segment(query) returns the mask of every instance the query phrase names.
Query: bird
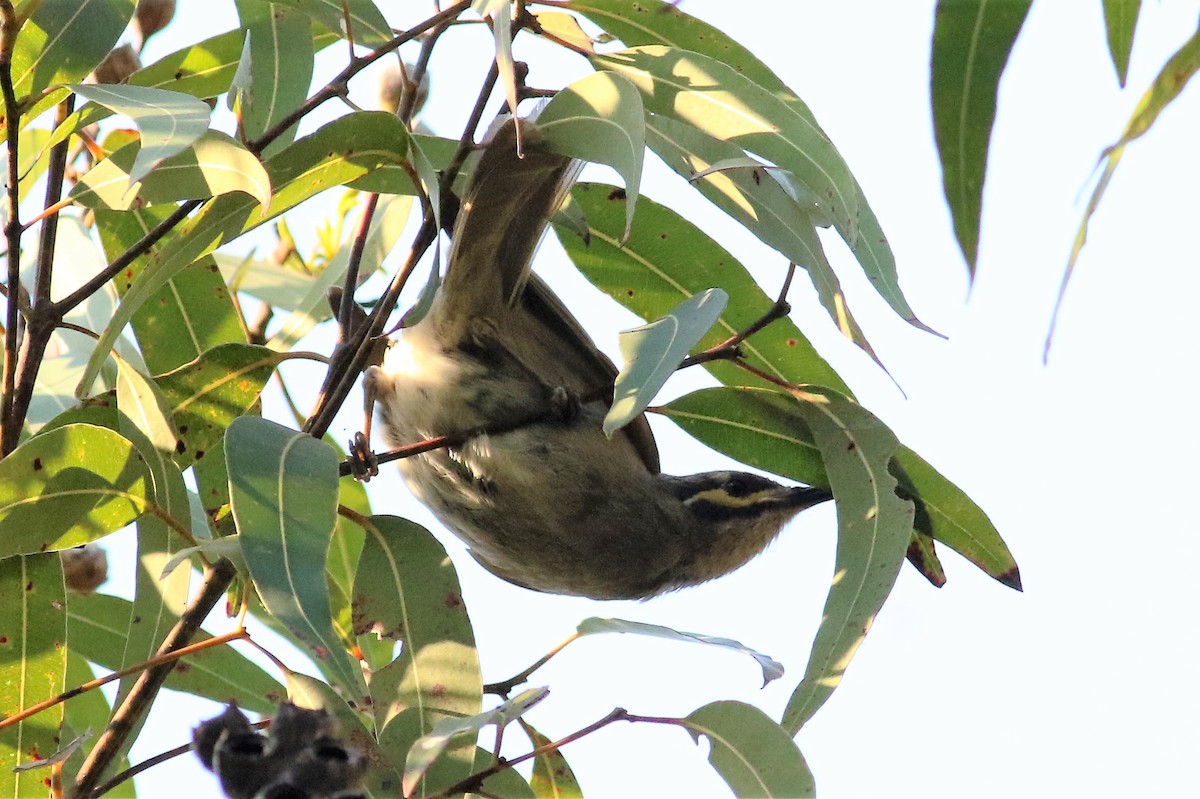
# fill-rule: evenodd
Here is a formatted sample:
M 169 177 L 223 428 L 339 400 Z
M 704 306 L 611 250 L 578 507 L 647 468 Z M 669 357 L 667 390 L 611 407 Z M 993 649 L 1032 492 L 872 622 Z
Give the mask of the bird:
M 456 444 L 397 461 L 410 490 L 469 550 L 482 567 L 508 582 L 536 591 L 606 600 L 646 598 L 703 583 L 736 570 L 764 550 L 798 512 L 833 498 L 825 487 L 785 486 L 757 474 L 725 470 L 678 476 L 661 473 L 655 438 L 643 414 L 609 438 L 602 430 L 617 370 L 560 300 L 530 268 L 536 248 L 579 173 L 579 161 L 548 150 L 534 121 L 511 118 L 493 127 L 460 200 L 444 278 L 424 318 L 389 339 L 381 364 L 368 368 L 365 380 L 385 437 L 395 447 L 439 436 L 457 437 Z M 516 152 L 519 124 L 524 153 Z

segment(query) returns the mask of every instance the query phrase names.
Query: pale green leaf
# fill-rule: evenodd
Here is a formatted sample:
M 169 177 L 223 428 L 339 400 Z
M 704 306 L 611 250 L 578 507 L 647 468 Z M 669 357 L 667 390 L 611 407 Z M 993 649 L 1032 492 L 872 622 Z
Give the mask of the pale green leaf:
M 856 241 L 858 226 L 858 192 L 855 182 L 841 156 L 811 118 L 799 113 L 769 90 L 758 85 L 720 61 L 698 53 L 653 45 L 592 57 L 595 67 L 620 73 L 631 80 L 641 93 L 647 110 L 685 122 L 722 141 L 730 142 L 791 172 L 808 187 L 851 245 Z
M 77 546 L 96 540 L 134 521 L 149 507 L 151 486 L 145 462 L 132 444 L 116 432 L 92 425 L 74 424 L 48 431 L 27 441 L 0 462 L 0 558 Z
M 698 742 L 701 735 L 710 742 L 709 761 L 736 796 L 751 799 L 774 797 L 781 799 L 799 799 L 816 796 L 814 779 L 802 755 L 787 732 L 759 709 L 739 702 L 721 701 L 704 706 L 686 717 L 684 725 Z
M 104 208 L 121 211 L 135 207 L 176 202 L 187 199 L 203 199 L 232 192 L 243 192 L 257 199 L 265 208 L 271 197 L 270 180 L 260 161 L 241 145 L 223 133 L 208 131 L 196 141 L 180 152 L 163 161 L 139 183 L 131 183 L 130 176 L 135 160 L 141 149 L 138 143 L 127 145 L 95 165 L 81 178 L 69 195 L 75 202 L 90 208 Z
M 202 101 L 188 94 L 138 86 L 73 84 L 68 88 L 87 99 L 131 118 L 141 134 L 141 147 L 129 171 L 130 181 L 138 181 L 163 161 L 181 151 L 200 138 L 208 129 L 211 108 Z
M 827 389 L 809 387 L 795 393 L 797 410 L 809 429 L 821 453 L 837 504 L 839 526 L 833 583 L 829 591 L 804 678 L 793 693 L 784 712 L 783 725 L 793 735 L 831 695 L 890 592 L 902 563 L 913 528 L 914 505 L 896 495 L 896 481 L 887 468 L 900 445 L 889 429 L 867 411 L 845 397 Z
M 620 333 L 619 344 L 623 365 L 615 381 L 612 404 L 604 420 L 603 429 L 608 436 L 639 416 L 694 346 L 711 330 L 728 303 L 728 295 L 720 289 L 708 289 L 686 299 L 665 315 L 646 325 Z
M 325 561 L 335 523 L 338 494 L 337 456 L 328 445 L 311 437 L 260 418 L 244 416 L 235 420 L 225 433 L 225 452 L 229 471 L 232 511 L 241 537 L 243 553 L 257 592 L 267 609 L 306 643 L 311 656 L 334 667 L 342 687 L 356 696 L 363 692 L 362 675 L 357 665 L 342 647 L 333 630 L 325 571 Z
M 619 74 L 599 72 L 577 81 L 558 92 L 537 117 L 538 128 L 545 136 L 545 144 L 550 151 L 589 161 L 609 165 L 617 171 L 625 182 L 627 199 L 626 238 L 633 221 L 634 210 L 639 194 L 645 145 L 646 123 L 642 100 L 637 88 Z
M 1162 111 L 1176 99 L 1200 67 L 1200 30 L 1196 31 L 1169 59 L 1142 98 L 1118 141 L 1103 153 L 1104 168 L 1090 197 L 1074 241 L 1069 259 L 1058 293 L 1044 350 L 1044 357 L 1048 357 L 1048 353 L 1066 289 L 1087 237 L 1088 226 L 1110 182 L 1127 145 L 1148 131 Z
M 772 681 L 782 676 L 784 672 L 783 665 L 769 656 L 747 647 L 736 640 L 676 630 L 669 627 L 620 619 L 592 617 L 585 620 L 578 625 L 577 632 L 581 635 L 610 632 L 635 634 L 686 642 L 700 643 L 732 650 L 746 655 L 754 659 L 759 665 L 762 671 L 764 687 Z
M 502 727 L 519 717 L 548 696 L 550 689 L 541 687 L 527 689 L 492 710 L 465 718 L 448 717 L 434 726 L 433 730 L 416 741 L 409 753 L 404 771 L 402 787 L 405 796 L 411 796 L 425 773 L 439 756 L 454 743 L 458 743 L 468 736 L 473 745 L 474 739 L 484 727 L 493 724 Z

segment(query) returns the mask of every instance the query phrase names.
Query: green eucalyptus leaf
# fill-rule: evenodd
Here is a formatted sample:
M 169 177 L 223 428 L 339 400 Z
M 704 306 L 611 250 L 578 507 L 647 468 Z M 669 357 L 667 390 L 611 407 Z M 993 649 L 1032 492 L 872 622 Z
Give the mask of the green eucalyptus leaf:
M 693 52 L 652 45 L 592 57 L 594 67 L 623 74 L 641 91 L 646 109 L 691 125 L 720 140 L 730 142 L 793 173 L 810 190 L 852 246 L 856 240 L 858 225 L 858 189 L 843 159 L 814 121 L 721 61 Z
M 243 192 L 257 199 L 264 207 L 270 202 L 271 188 L 269 177 L 257 158 L 229 136 L 215 131 L 206 131 L 200 138 L 180 152 L 163 161 L 139 183 L 130 182 L 130 174 L 141 147 L 136 143 L 125 146 L 97 164 L 83 176 L 68 195 L 80 205 L 91 208 L 104 208 L 121 211 L 156 204 L 172 204 L 184 199 L 203 199 L 232 192 Z
M 741 264 L 708 235 L 670 209 L 643 197 L 636 207 L 634 225 L 628 241 L 621 242 L 625 219 L 624 193 L 618 188 L 601 184 L 580 183 L 571 194 L 587 221 L 587 237 L 581 239 L 571 227 L 555 223 L 555 229 L 570 259 L 592 283 L 622 305 L 645 319 L 659 318 L 682 301 L 715 285 L 729 294 L 730 303 L 712 331 L 700 341 L 699 348 L 713 347 L 759 320 L 773 304 Z M 846 391 L 845 384 L 789 319 L 778 320 L 743 343 L 741 349 L 750 364 L 789 382 L 822 384 Z M 752 379 L 745 371 L 715 360 L 704 366 L 722 382 L 736 383 Z
M 797 799 L 816 796 L 814 779 L 801 753 L 788 733 L 759 709 L 743 703 L 721 700 L 703 707 L 685 717 L 684 725 L 698 743 L 701 735 L 709 740 L 709 761 L 736 796 L 757 799 L 764 797 L 778 797 L 782 799 Z
M 152 486 L 144 459 L 130 441 L 112 430 L 85 424 L 71 424 L 33 437 L 0 461 L 0 558 L 79 546 L 102 537 L 134 521 L 150 507 Z
M 903 561 L 913 529 L 914 505 L 896 495 L 896 482 L 888 467 L 900 444 L 890 430 L 867 411 L 845 397 L 827 389 L 810 387 L 796 392 L 797 407 L 820 450 L 837 504 L 839 526 L 834 580 L 829 591 L 804 678 L 793 693 L 784 712 L 783 725 L 793 735 L 831 695 L 890 592 Z
M 165 687 L 224 703 L 235 702 L 244 709 L 262 713 L 272 713 L 286 694 L 284 686 L 258 666 L 229 646 L 207 648 L 186 657 L 167 677 Z M 106 669 L 115 670 L 121 667 L 129 631 L 126 625 L 133 611 L 133 604 L 124 598 L 100 594 L 71 597 L 67 608 L 71 650 Z M 195 635 L 193 642 L 202 642 L 213 637 L 202 630 Z
M 1104 0 L 1103 4 L 1108 46 L 1121 88 L 1125 86 L 1138 16 L 1140 11 L 1141 0 Z
M 239 16 L 248 36 L 249 81 L 240 95 L 240 118 L 246 138 L 255 140 L 305 101 L 312 81 L 314 46 L 311 21 L 306 13 L 282 3 L 263 3 L 256 0 L 241 0 L 238 5 Z M 266 153 L 273 154 L 294 141 L 296 129 L 294 125 L 267 147 Z
M 627 210 L 625 237 L 629 234 L 639 193 L 646 138 L 645 114 L 640 94 L 635 86 L 619 74 L 598 72 L 577 81 L 558 92 L 537 117 L 537 127 L 544 134 L 546 147 L 554 152 L 613 167 L 625 181 Z
M 604 420 L 603 429 L 608 437 L 641 414 L 691 350 L 714 326 L 728 302 L 728 295 L 720 289 L 708 289 L 686 299 L 665 315 L 648 324 L 620 333 L 619 342 L 623 365 L 615 381 L 613 402 Z
M 68 87 L 77 94 L 114 112 L 128 115 L 137 126 L 141 135 L 141 147 L 129 171 L 129 180 L 138 182 L 166 159 L 185 149 L 208 131 L 211 108 L 202 101 L 188 94 L 138 86 L 73 84 Z
M 376 47 L 390 41 L 394 35 L 389 24 L 372 0 L 271 0 L 274 4 L 298 9 L 329 30 L 340 33 L 343 39 L 352 37 L 355 43 L 369 47 Z
M 66 600 L 61 560 L 56 552 L 0 559 L 0 627 L 3 631 L 5 656 L 0 658 L 0 704 L 6 716 L 23 711 L 39 702 L 59 695 L 66 689 L 67 648 Z M 46 771 L 18 771 L 15 767 L 45 758 L 60 748 L 59 730 L 64 718 L 64 705 L 58 704 L 0 730 L 0 759 L 5 765 L 0 771 L 0 788 L 6 796 L 46 796 Z
M 225 452 L 229 471 L 232 509 L 242 544 L 243 553 L 257 592 L 267 609 L 307 644 L 310 655 L 333 666 L 343 688 L 358 696 L 364 689 L 359 668 L 340 645 L 333 629 L 324 567 L 335 523 L 338 496 L 337 456 L 327 444 L 264 419 L 244 416 L 234 420 L 225 433 Z
M 34 12 L 21 28 L 13 43 L 11 71 L 14 93 L 18 100 L 54 85 L 69 83 L 82 79 L 98 65 L 115 45 L 132 17 L 136 5 L 135 0 L 40 0 Z
M 81 396 L 87 393 L 113 345 L 134 313 L 176 274 L 226 241 L 254 228 L 287 211 L 323 190 L 361 177 L 382 163 L 398 163 L 403 159 L 394 147 L 405 135 L 403 126 L 395 115 L 378 112 L 360 112 L 341 117 L 308 136 L 303 137 L 265 163 L 274 191 L 271 205 L 265 213 L 254 213 L 257 202 L 241 194 L 223 195 L 208 202 L 202 210 L 178 228 L 158 252 L 122 300 L 96 346 L 76 392 Z
M 536 799 L 583 799 L 583 793 L 573 772 L 561 750 L 555 749 L 540 754 L 535 758 L 533 771 L 529 784 L 532 789 Z M 535 749 L 542 749 L 553 742 L 522 718 L 521 724 Z
M 976 266 L 983 192 L 989 142 L 995 116 L 999 82 L 1013 45 L 1022 27 L 1032 0 L 1011 0 L 1007 2 L 962 2 L 958 0 L 940 0 L 936 8 L 931 61 L 931 98 L 935 137 L 942 166 L 944 189 L 959 243 L 972 276 Z

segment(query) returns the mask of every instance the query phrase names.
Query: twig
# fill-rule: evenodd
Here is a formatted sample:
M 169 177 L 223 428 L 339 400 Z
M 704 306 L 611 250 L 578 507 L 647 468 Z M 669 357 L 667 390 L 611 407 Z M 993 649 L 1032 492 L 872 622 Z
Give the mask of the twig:
M 529 677 L 570 644 L 582 637 L 579 632 L 575 632 L 560 643 L 533 664 L 521 672 L 506 680 L 494 683 L 487 684 L 483 686 L 484 693 L 494 694 L 506 699 L 511 691 L 518 685 L 527 681 Z
M 144 715 L 173 667 L 173 660 L 143 671 L 92 750 L 77 776 L 73 799 L 92 799 L 97 784 L 132 730 L 136 721 Z M 229 559 L 221 558 L 208 569 L 201 589 L 159 648 L 159 656 L 169 655 L 187 645 L 211 610 L 222 597 L 237 573 Z
M 0 0 L 0 92 L 3 96 L 7 141 L 7 190 L 5 198 L 5 221 L 4 232 L 7 249 L 7 278 L 8 298 L 6 311 L 3 374 L 3 383 L 0 389 L 0 456 L 6 455 L 16 447 L 22 423 L 14 412 L 14 399 L 19 348 L 22 330 L 17 299 L 20 293 L 20 250 L 21 228 L 19 217 L 19 140 L 21 110 L 18 105 L 12 78 L 12 59 L 18 25 L 15 9 L 10 0 Z

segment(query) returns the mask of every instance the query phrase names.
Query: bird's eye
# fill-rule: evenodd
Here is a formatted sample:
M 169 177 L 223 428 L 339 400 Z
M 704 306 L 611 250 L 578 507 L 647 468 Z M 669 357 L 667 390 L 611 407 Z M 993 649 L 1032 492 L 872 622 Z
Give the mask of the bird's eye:
M 751 489 L 748 483 L 743 479 L 739 477 L 734 477 L 727 480 L 724 484 L 724 489 L 727 494 L 734 498 L 742 498 L 748 495 Z

